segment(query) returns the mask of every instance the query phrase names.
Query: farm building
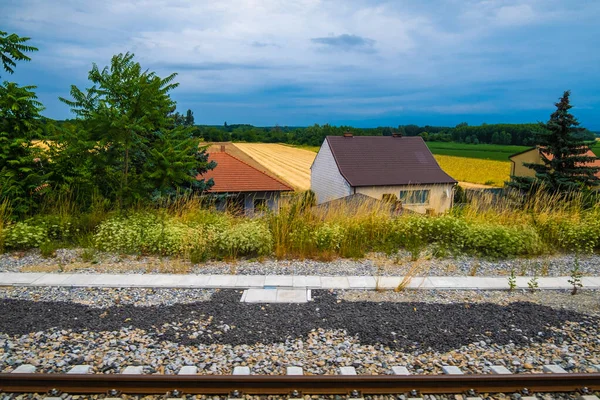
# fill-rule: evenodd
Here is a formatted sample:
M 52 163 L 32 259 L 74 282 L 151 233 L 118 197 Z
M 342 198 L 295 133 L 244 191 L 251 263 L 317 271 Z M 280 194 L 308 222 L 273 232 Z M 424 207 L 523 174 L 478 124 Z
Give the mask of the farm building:
M 509 160 L 511 161 L 511 176 L 526 177 L 535 177 L 535 171 L 525 166 L 524 163 L 539 164 L 543 164 L 542 155 L 542 148 L 538 147 L 533 147 L 524 151 L 509 156 Z M 596 167 L 600 166 L 600 160 L 593 161 L 590 166 Z M 588 150 L 585 155 L 591 157 L 597 157 L 591 150 Z M 596 174 L 600 179 L 600 171 Z M 548 156 L 551 160 L 551 155 Z
M 356 194 L 363 194 L 376 199 L 382 199 L 386 197 L 397 197 L 402 203 L 402 207 L 418 213 L 426 213 L 429 209 L 438 214 L 447 210 L 452 206 L 454 184 L 458 183 L 441 169 L 421 137 L 383 136 L 354 136 L 347 134 L 343 136 L 327 136 L 320 149 L 311 167 L 311 189 L 315 192 L 318 204 Z
M 225 146 L 220 146 L 219 151 L 214 151 L 214 147 L 208 150 L 209 161 L 215 161 L 218 165 L 213 169 L 201 175 L 197 179 L 213 179 L 214 184 L 207 193 L 215 197 L 217 209 L 243 213 L 247 215 L 252 215 L 261 209 L 275 209 L 279 200 L 281 193 L 294 191 L 289 185 L 230 154 L 225 151 Z

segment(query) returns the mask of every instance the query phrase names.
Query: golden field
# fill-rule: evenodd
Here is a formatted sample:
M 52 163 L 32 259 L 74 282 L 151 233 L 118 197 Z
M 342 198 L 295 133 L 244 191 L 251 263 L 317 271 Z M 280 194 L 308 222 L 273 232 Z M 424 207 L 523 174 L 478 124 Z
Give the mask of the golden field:
M 277 176 L 287 182 L 297 190 L 305 191 L 310 189 L 310 168 L 315 158 L 316 153 L 311 151 L 278 144 L 264 143 L 234 143 L 234 146 L 245 153 L 250 157 Z
M 500 187 L 504 186 L 504 182 L 508 181 L 510 176 L 511 166 L 511 162 L 451 156 L 441 155 L 434 155 L 441 168 L 452 177 L 458 181 L 463 182 L 482 184 Z

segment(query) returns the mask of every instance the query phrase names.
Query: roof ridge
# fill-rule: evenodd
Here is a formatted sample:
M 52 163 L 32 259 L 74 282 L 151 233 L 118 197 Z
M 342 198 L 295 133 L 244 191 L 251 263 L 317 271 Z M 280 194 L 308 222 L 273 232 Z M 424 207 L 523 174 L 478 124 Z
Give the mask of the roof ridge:
M 289 189 L 293 191 L 294 190 L 291 186 L 286 183 L 281 181 L 281 180 L 276 178 L 269 175 L 240 159 L 231 154 L 226 151 L 219 151 L 221 152 L 216 152 L 212 154 L 218 153 L 222 153 L 234 159 L 247 166 L 261 174 L 273 180 L 274 180 L 283 185 Z

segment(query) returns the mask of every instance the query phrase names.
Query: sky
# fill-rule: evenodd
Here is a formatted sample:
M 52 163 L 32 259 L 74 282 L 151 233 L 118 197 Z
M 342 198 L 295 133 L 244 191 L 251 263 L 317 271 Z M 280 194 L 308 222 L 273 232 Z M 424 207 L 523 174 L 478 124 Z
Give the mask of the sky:
M 471 124 L 547 121 L 557 100 L 565 90 L 571 90 L 572 112 L 585 128 L 600 130 L 600 1 L 594 0 L 341 0 L 25 0 L 0 0 L 0 30 L 31 37 L 30 43 L 39 49 L 28 63 L 20 62 L 14 75 L 0 71 L 1 79 L 36 86 L 39 99 L 46 105 L 45 116 L 58 119 L 73 118 L 68 107 L 57 99 L 69 96 L 70 86 L 88 87 L 87 74 L 94 63 L 103 68 L 114 54 L 132 52 L 143 67 L 163 77 L 175 72 L 180 86 L 171 93 L 180 111 L 193 110 L 196 124 L 246 123 L 261 126 L 307 126 L 315 123 L 369 127 L 411 124 L 453 126 L 463 121 Z

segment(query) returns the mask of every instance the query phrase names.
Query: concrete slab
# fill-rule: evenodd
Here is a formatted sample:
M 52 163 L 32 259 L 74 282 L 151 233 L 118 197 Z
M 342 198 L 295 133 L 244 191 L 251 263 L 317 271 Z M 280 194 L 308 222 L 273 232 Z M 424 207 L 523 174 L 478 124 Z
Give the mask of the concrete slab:
M 74 274 L 70 277 L 62 282 L 61 286 L 82 287 L 91 287 L 95 286 L 95 282 L 98 278 L 98 274 L 89 274 Z
M 46 273 L 22 273 L 2 272 L 0 275 L 0 286 L 7 285 L 11 285 L 30 284 L 36 280 L 40 279 Z
M 340 376 L 341 375 L 357 375 L 357 373 L 354 367 L 348 366 L 344 366 L 346 367 L 339 367 Z
M 12 373 L 35 373 L 36 369 L 37 368 L 33 365 L 28 364 L 24 364 L 19 366 L 14 370 L 13 369 Z
M 350 288 L 348 278 L 344 276 L 321 276 L 321 288 L 326 289 L 346 289 Z
M 300 367 L 295 366 L 291 366 L 286 368 L 286 375 L 303 375 L 303 369 Z
M 277 287 L 282 287 L 293 288 L 293 276 L 285 275 L 266 275 L 265 280 L 264 287 L 270 287 L 272 286 Z
M 398 287 L 402 281 L 402 277 L 393 277 L 383 276 L 381 277 L 376 277 L 376 288 L 381 289 L 394 289 Z
M 196 375 L 198 372 L 198 368 L 195 366 L 182 366 L 178 372 L 178 375 Z
M 250 375 L 250 368 L 247 366 L 235 366 L 233 370 L 233 375 Z
M 375 289 L 376 285 L 376 279 L 372 276 L 349 276 L 347 277 L 350 289 L 366 289 L 371 290 Z
M 73 276 L 73 274 L 52 273 L 43 274 L 39 279 L 34 280 L 31 284 L 33 286 L 62 286 L 62 283 Z
M 311 276 L 300 275 L 296 276 L 293 276 L 293 288 L 305 288 L 316 289 L 321 288 L 321 277 L 317 276 Z
M 407 368 L 404 366 L 393 366 L 392 369 L 394 375 L 411 375 Z
M 238 277 L 237 275 L 211 275 L 209 280 L 208 287 L 223 288 L 235 288 Z
M 89 374 L 91 369 L 91 366 L 89 365 L 75 365 L 77 366 L 73 366 L 67 373 L 68 374 Z
M 139 375 L 143 374 L 143 366 L 127 366 L 121 373 L 121 374 L 130 375 Z
M 242 301 L 248 303 L 273 303 L 277 302 L 277 289 L 249 289 L 244 292 L 245 296 L 243 296 Z
M 583 277 L 582 280 L 583 288 L 600 288 L 600 277 Z
M 449 375 L 462 375 L 464 374 L 460 369 L 459 367 L 455 366 L 442 366 L 442 370 L 444 374 Z
M 435 289 L 463 289 L 478 288 L 494 290 L 503 289 L 508 289 L 508 280 L 504 278 L 486 277 L 475 277 L 467 276 L 465 277 L 429 277 L 428 279 Z
M 543 368 L 543 372 L 548 373 L 568 373 L 567 371 L 560 366 L 558 365 L 544 365 Z
M 263 288 L 265 283 L 266 276 L 262 275 L 239 275 L 236 284 L 236 288 Z
M 99 274 L 98 278 L 94 279 L 94 286 L 119 287 L 131 287 L 132 280 L 136 279 L 137 274 Z
M 511 374 L 511 371 L 506 368 L 507 367 L 501 366 L 491 366 L 490 369 L 492 374 Z
M 538 277 L 538 288 L 543 289 L 567 289 L 573 286 L 567 281 L 571 278 L 567 277 Z M 517 282 L 518 287 L 528 288 L 527 282 L 531 281 L 531 277 L 518 277 Z M 521 280 L 518 278 L 524 278 L 523 280 L 525 281 L 524 285 L 520 284 Z
M 277 289 L 276 302 L 279 303 L 306 303 L 308 300 L 307 294 L 307 290 L 303 289 Z

